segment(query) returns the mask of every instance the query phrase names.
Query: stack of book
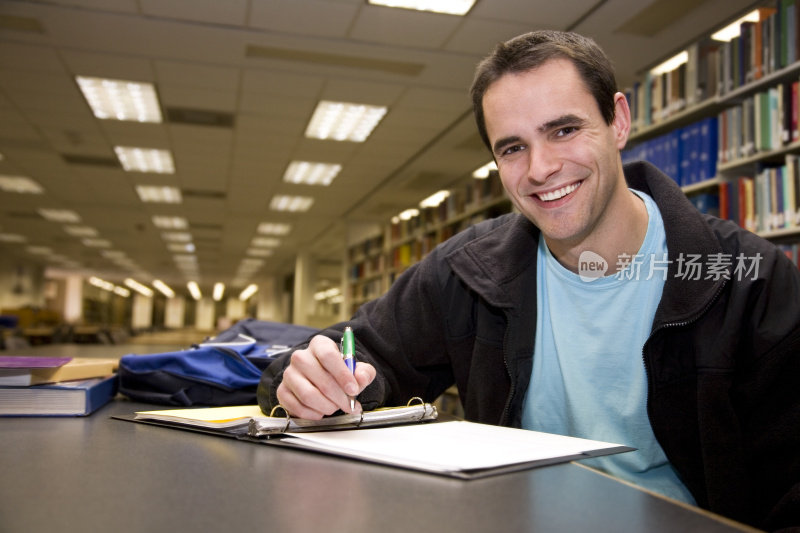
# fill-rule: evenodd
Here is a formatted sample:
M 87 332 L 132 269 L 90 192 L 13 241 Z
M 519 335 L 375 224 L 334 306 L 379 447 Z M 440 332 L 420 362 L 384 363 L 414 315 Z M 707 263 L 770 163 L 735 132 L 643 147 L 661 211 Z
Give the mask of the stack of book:
M 117 359 L 105 358 L 0 356 L 0 416 L 84 416 L 89 415 L 113 399 L 117 392 Z

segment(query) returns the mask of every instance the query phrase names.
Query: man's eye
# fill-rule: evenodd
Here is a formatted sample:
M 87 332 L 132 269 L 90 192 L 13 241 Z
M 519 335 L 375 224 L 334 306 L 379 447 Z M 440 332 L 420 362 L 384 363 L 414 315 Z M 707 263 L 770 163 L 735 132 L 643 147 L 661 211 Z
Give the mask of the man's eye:
M 571 126 L 570 126 L 568 127 L 564 127 L 558 130 L 557 129 L 556 136 L 557 136 L 561 137 L 569 135 L 573 133 L 579 128 Z
M 505 149 L 502 153 L 502 155 L 508 155 L 519 151 L 523 149 L 523 146 L 519 145 L 515 145 Z

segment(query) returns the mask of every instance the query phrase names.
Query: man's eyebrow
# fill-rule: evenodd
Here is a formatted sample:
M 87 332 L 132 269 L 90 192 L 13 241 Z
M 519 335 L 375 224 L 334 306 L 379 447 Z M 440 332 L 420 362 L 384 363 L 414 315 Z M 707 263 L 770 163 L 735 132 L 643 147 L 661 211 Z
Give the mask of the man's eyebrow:
M 566 126 L 581 126 L 585 124 L 586 120 L 574 114 L 567 114 L 546 122 L 539 126 L 539 131 L 542 132 L 548 131 Z
M 520 141 L 521 137 L 515 135 L 499 139 L 493 144 L 494 153 L 500 153 L 503 147 Z

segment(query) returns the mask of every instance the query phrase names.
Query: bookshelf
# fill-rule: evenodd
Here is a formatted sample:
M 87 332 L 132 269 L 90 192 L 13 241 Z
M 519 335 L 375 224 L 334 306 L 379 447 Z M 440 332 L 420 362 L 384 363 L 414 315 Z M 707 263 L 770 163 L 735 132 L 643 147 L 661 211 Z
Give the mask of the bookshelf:
M 632 111 L 632 132 L 622 160 L 644 159 L 653 162 L 679 183 L 686 194 L 701 210 L 733 220 L 743 227 L 779 244 L 794 261 L 798 262 L 797 242 L 800 238 L 800 130 L 798 126 L 800 79 L 800 3 L 795 7 L 795 0 L 778 0 L 756 9 L 757 19 L 740 23 L 738 36 L 725 43 L 704 38 L 690 44 L 685 51 L 686 62 L 667 72 L 647 73 L 626 92 Z
M 421 260 L 440 243 L 459 232 L 476 223 L 512 211 L 511 202 L 505 195 L 497 171 L 492 171 L 486 179 L 470 178 L 448 189 L 449 195 L 435 207 L 420 208 L 415 215 L 402 220 L 398 217 L 386 223 L 380 234 L 360 241 L 348 248 L 347 259 L 347 282 L 346 293 L 349 297 L 348 310 L 352 314 L 364 303 L 385 293 L 396 278 L 412 265 Z

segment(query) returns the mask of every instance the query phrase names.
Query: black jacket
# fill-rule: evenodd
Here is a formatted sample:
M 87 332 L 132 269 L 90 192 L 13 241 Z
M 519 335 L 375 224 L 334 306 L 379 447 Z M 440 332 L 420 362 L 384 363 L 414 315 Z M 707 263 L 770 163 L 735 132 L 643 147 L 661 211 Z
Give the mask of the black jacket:
M 800 524 L 800 271 L 775 246 L 727 221 L 700 214 L 673 181 L 647 163 L 635 163 L 624 167 L 629 186 L 649 194 L 659 207 L 664 223 L 670 261 L 668 275 L 649 338 L 642 351 L 648 378 L 648 414 L 657 439 L 701 507 L 750 524 L 772 529 Z M 398 278 L 385 295 L 361 307 L 349 323 L 356 333 L 358 358 L 376 365 L 379 377 L 358 397 L 364 407 L 404 404 L 413 395 L 433 400 L 455 382 L 468 420 L 520 427 L 523 401 L 530 379 L 536 323 L 536 265 L 539 230 L 521 215 L 510 214 L 472 226 L 444 243 Z M 259 402 L 267 413 L 276 402 L 275 390 L 289 358 L 284 358 L 267 368 L 259 388 Z M 688 279 L 679 258 L 695 257 L 730 266 L 722 273 L 703 270 L 699 279 Z M 736 272 L 739 255 L 758 271 Z M 323 331 L 338 342 L 344 324 Z

